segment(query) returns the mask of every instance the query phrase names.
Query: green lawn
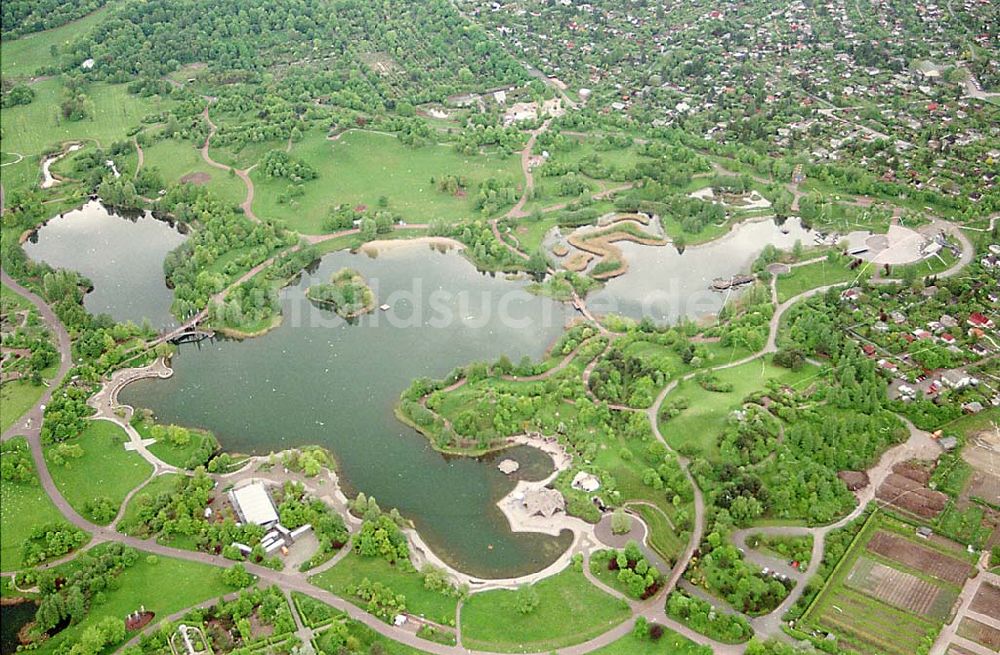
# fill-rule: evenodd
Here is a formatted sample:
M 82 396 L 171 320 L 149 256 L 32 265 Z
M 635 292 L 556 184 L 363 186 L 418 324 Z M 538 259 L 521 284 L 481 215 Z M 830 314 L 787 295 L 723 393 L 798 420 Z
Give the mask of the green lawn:
M 711 655 L 712 651 L 709 646 L 701 646 L 673 631 L 665 628 L 662 636 L 656 641 L 638 638 L 631 632 L 617 641 L 598 650 L 592 651 L 592 655 Z
M 661 432 L 672 448 L 693 447 L 707 454 L 715 451 L 716 439 L 721 432 L 730 413 L 740 407 L 744 398 L 753 391 L 764 388 L 767 379 L 774 379 L 794 387 L 798 384 L 806 384 L 819 371 L 815 366 L 807 365 L 797 372 L 772 365 L 769 358 L 759 358 L 742 365 L 714 372 L 720 382 L 733 384 L 733 391 L 723 393 L 707 391 L 693 380 L 682 381 L 666 398 L 666 402 L 683 397 L 689 401 L 689 407 L 674 418 L 660 424 Z
M 518 612 L 517 591 L 497 590 L 472 595 L 463 605 L 461 621 L 463 646 L 500 652 L 535 652 L 552 650 L 583 642 L 600 634 L 627 619 L 630 613 L 626 604 L 593 586 L 582 573 L 570 568 L 557 575 L 538 582 L 534 586 L 540 601 L 538 607 L 528 615 Z
M 224 171 L 210 166 L 201 158 L 200 151 L 190 143 L 166 139 L 144 149 L 144 168 L 156 167 L 167 185 L 177 184 L 186 176 L 198 173 L 207 174 L 210 179 L 205 185 L 222 200 L 231 205 L 239 205 L 246 197 L 246 188 L 239 178 Z
M 109 5 L 84 17 L 56 28 L 25 36 L 15 40 L 4 39 L 0 45 L 0 68 L 4 78 L 31 75 L 39 68 L 56 64 L 56 60 L 52 57 L 50 50 L 53 45 L 60 47 L 85 34 L 99 23 L 109 12 L 112 2 Z
M 667 517 L 659 511 L 647 505 L 635 505 L 631 508 L 636 511 L 649 528 L 647 540 L 649 546 L 669 563 L 672 558 L 677 558 L 687 545 L 687 532 L 681 534 L 667 521 Z M 668 571 L 660 571 L 665 575 Z M 659 505 L 668 505 L 666 502 Z
M 34 527 L 62 520 L 62 516 L 42 488 L 35 476 L 30 482 L 16 482 L 4 479 L 0 484 L 0 559 L 0 570 L 5 571 L 17 570 L 22 566 L 21 553 L 22 545 Z M 27 444 L 23 438 L 18 437 L 4 446 L 27 450 Z
M 793 268 L 790 273 L 779 276 L 777 282 L 778 302 L 783 302 L 807 290 L 827 285 L 850 282 L 859 278 L 861 270 L 852 271 L 841 262 L 831 263 L 825 260 Z
M 36 386 L 25 380 L 17 380 L 4 384 L 0 389 L 0 433 L 8 428 L 37 403 L 46 388 L 42 385 Z
M 347 595 L 345 590 L 348 586 L 358 584 L 366 577 L 373 582 L 380 582 L 392 589 L 395 593 L 405 595 L 407 611 L 445 625 L 454 625 L 457 604 L 457 599 L 424 588 L 422 577 L 417 573 L 409 573 L 401 571 L 381 558 L 368 558 L 351 553 L 332 568 L 309 579 L 312 583 L 347 599 L 363 607 L 364 603 Z
M 284 218 L 290 227 L 307 234 L 321 233 L 323 220 L 332 206 L 339 204 L 377 206 L 380 197 L 387 196 L 389 209 L 401 215 L 407 222 L 421 223 L 440 218 L 456 220 L 476 215 L 474 200 L 479 183 L 490 177 L 511 179 L 520 187 L 522 182 L 518 156 L 501 157 L 494 155 L 469 156 L 458 154 L 449 146 L 433 144 L 415 148 L 402 144 L 394 137 L 371 132 L 350 131 L 336 141 L 329 141 L 323 132 L 311 132 L 293 147 L 291 155 L 307 162 L 318 172 L 319 178 L 303 184 L 304 195 L 284 204 L 277 202 L 289 185 L 288 180 L 268 178 L 257 168 L 251 173 L 255 186 L 254 212 L 263 218 Z M 430 179 L 459 174 L 469 179 L 468 196 L 463 198 L 439 191 Z
M 85 620 L 64 630 L 42 644 L 36 652 L 41 654 L 54 653 L 77 642 L 86 628 L 109 616 L 121 618 L 143 606 L 156 614 L 153 622 L 157 622 L 171 614 L 214 597 L 234 591 L 222 582 L 223 569 L 208 565 L 157 556 L 151 564 L 147 555 L 140 551 L 140 557 L 137 563 L 118 576 L 116 584 L 97 595 L 103 598 L 93 604 Z
M 168 99 L 153 100 L 129 94 L 125 85 L 111 85 L 103 83 L 91 83 L 87 88 L 89 116 L 79 121 L 64 120 L 58 110 L 63 98 L 63 83 L 58 77 L 32 84 L 36 95 L 32 104 L 3 109 L 2 114 L 4 129 L 0 151 L 21 153 L 26 158 L 19 163 L 2 168 L 6 188 L 8 176 L 25 173 L 20 169 L 32 169 L 32 175 L 37 174 L 37 161 L 32 161 L 32 156 L 37 155 L 47 148 L 69 140 L 96 140 L 103 146 L 109 146 L 113 141 L 126 138 L 130 130 L 138 126 L 145 115 L 170 108 L 172 101 Z
M 69 459 L 65 465 L 52 465 L 51 458 L 54 447 L 47 448 L 46 457 L 54 480 L 61 493 L 75 510 L 86 516 L 85 507 L 88 501 L 103 497 L 109 498 L 116 506 L 120 506 L 129 492 L 147 479 L 152 472 L 152 466 L 136 453 L 124 450 L 123 444 L 128 438 L 120 427 L 108 421 L 98 420 L 90 423 L 81 436 L 68 442 L 82 446 L 85 454 L 77 459 Z

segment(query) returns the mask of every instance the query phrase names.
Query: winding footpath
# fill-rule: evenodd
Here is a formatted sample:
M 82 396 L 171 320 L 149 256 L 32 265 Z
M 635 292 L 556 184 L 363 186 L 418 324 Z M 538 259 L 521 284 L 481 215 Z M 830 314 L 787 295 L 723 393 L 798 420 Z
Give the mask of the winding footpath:
M 21 436 L 39 438 L 45 405 L 49 402 L 55 390 L 62 384 L 72 365 L 72 354 L 70 337 L 67 331 L 50 306 L 40 297 L 11 278 L 6 271 L 0 270 L 0 278 L 3 284 L 31 302 L 51 332 L 56 338 L 56 345 L 60 359 L 59 366 L 55 376 L 47 383 L 47 387 L 37 402 L 1 435 L 3 441 L 15 436 Z
M 217 127 L 209 117 L 209 106 L 206 106 L 202 113 L 202 117 L 209 127 L 209 132 L 200 150 L 202 159 L 210 166 L 227 172 L 231 171 L 242 180 L 246 188 L 246 196 L 240 206 L 246 216 L 251 220 L 258 223 L 262 222 L 254 213 L 252 207 L 255 192 L 253 183 L 249 174 L 256 165 L 246 169 L 238 169 L 216 161 L 209 154 L 210 141 L 217 131 Z
M 63 516 L 73 525 L 93 535 L 89 547 L 99 543 L 118 542 L 146 552 L 224 568 L 233 563 L 219 556 L 173 548 L 120 533 L 115 530 L 126 503 L 110 526 L 98 526 L 86 520 L 63 498 L 46 465 L 40 434 L 44 408 L 71 368 L 72 356 L 70 336 L 48 304 L 0 270 L 3 283 L 30 301 L 55 335 L 60 358 L 58 371 L 37 403 L 1 436 L 5 440 L 20 434 L 26 437 L 42 487 Z M 857 518 L 875 497 L 875 492 L 897 462 L 936 453 L 931 435 L 907 423 L 910 437 L 905 442 L 886 451 L 869 473 L 870 484 L 857 494 L 858 505 L 851 513 L 834 523 L 820 527 L 797 526 L 750 528 L 754 533 L 813 536 L 813 547 L 808 569 L 798 575 L 796 587 L 773 613 L 750 620 L 759 637 L 781 637 L 781 615 L 801 597 L 807 580 L 816 573 L 822 560 L 826 534 Z M 676 454 L 693 492 L 694 519 L 688 543 L 659 593 L 645 601 L 626 601 L 632 609 L 632 618 L 586 642 L 558 650 L 564 655 L 583 655 L 612 643 L 628 634 L 637 616 L 665 625 L 697 643 L 710 646 L 717 655 L 738 655 L 746 646 L 718 643 L 665 616 L 664 599 L 677 585 L 704 536 L 707 509 L 702 492 L 689 470 L 689 459 Z M 429 653 L 441 655 L 488 655 L 482 651 L 433 643 L 384 622 L 342 598 L 310 584 L 305 574 L 295 571 L 279 572 L 249 563 L 246 569 L 258 577 L 261 583 L 278 585 L 286 594 L 295 591 L 327 603 L 388 638 Z M 315 244 L 359 233 L 356 229 L 307 238 L 258 264 L 213 297 L 208 306 L 177 329 L 151 342 L 150 346 L 170 340 L 204 320 L 212 303 L 223 300 L 229 292 L 272 264 L 278 258 L 297 251 L 305 244 Z M 721 370 L 749 362 L 777 351 L 777 339 L 784 314 L 798 302 L 842 284 L 813 288 L 775 306 L 765 347 L 757 353 L 707 370 Z M 128 419 L 115 414 L 117 392 L 137 375 L 132 369 L 118 372 L 90 402 L 98 420 L 110 420 L 124 427 Z M 221 170 L 233 170 L 248 188 L 242 208 L 251 220 L 260 221 L 252 212 L 253 186 L 248 170 L 240 171 L 210 159 L 209 143 L 216 130 L 205 109 L 203 116 L 211 129 L 201 149 L 202 158 L 210 165 Z M 524 193 L 506 217 L 520 218 L 534 184 L 529 164 L 536 139 L 549 126 L 551 118 L 533 132 L 521 156 L 526 181 Z M 658 414 L 666 398 L 681 381 L 694 377 L 692 373 L 674 380 L 661 389 L 652 405 L 645 411 L 655 438 L 671 449 L 659 426 Z M 955 264 L 937 277 L 956 275 L 974 258 L 972 244 L 957 226 L 942 222 L 941 227 L 949 231 L 962 244 L 962 252 Z M 129 499 L 159 474 L 177 471 L 150 454 L 137 433 L 129 432 L 131 446 L 155 466 L 153 474 L 129 494 Z M 168 369 L 160 361 L 146 369 L 142 376 L 164 377 Z M 554 375 L 569 366 L 579 347 L 552 369 L 537 377 Z M 589 553 L 585 553 L 585 575 L 598 587 L 619 598 L 620 595 L 589 575 Z M 584 301 L 574 296 L 574 304 L 589 318 Z M 732 538 L 742 544 L 748 531 L 737 531 Z M 142 166 L 141 148 L 136 143 L 139 161 Z M 493 220 L 494 235 L 500 236 Z M 338 558 L 324 567 L 334 566 Z

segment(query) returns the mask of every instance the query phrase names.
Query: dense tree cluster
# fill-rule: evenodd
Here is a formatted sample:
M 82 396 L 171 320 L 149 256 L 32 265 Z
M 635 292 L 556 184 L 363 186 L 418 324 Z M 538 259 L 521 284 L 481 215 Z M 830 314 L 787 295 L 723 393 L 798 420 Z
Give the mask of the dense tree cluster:
M 485 31 L 463 18 L 451 4 L 442 0 L 406 4 L 391 0 L 368 1 L 339 0 L 330 6 L 317 0 L 245 3 L 228 0 L 160 2 L 130 3 L 68 48 L 68 64 L 75 67 L 87 57 L 96 60 L 91 75 L 121 82 L 139 77 L 154 79 L 192 62 L 207 62 L 214 71 L 262 71 L 267 62 L 280 62 L 288 75 L 307 72 L 288 91 L 298 94 L 297 85 L 308 85 L 311 98 L 328 97 L 335 104 L 360 108 L 396 107 L 443 100 L 449 94 L 524 80 L 527 75 L 519 63 L 490 41 Z M 195 14 L 203 20 L 190 20 Z
M 623 550 L 609 550 L 599 551 L 591 556 L 592 566 L 599 569 L 603 567 L 610 571 L 614 572 L 618 583 L 624 587 L 628 595 L 637 599 L 645 599 L 656 593 L 662 582 L 662 574 L 645 558 L 636 542 L 630 541 Z
M 292 157 L 282 150 L 271 150 L 265 154 L 258 164 L 265 175 L 271 178 L 283 178 L 297 183 L 317 178 L 317 173 L 308 163 Z
M 590 377 L 590 387 L 596 397 L 609 403 L 622 404 L 638 408 L 644 408 L 651 405 L 658 390 L 662 388 L 673 371 L 668 363 L 661 363 L 662 368 L 657 368 L 657 363 L 646 358 L 628 354 L 619 348 L 612 348 L 596 365 Z
M 35 526 L 21 546 L 22 560 L 25 566 L 34 566 L 47 560 L 57 558 L 78 548 L 89 540 L 89 536 L 83 531 L 65 522 L 59 522 Z
M 29 86 L 23 83 L 14 83 L 3 79 L 0 83 L 0 107 L 7 108 L 29 104 L 33 101 L 35 94 L 33 89 Z
M 190 185 L 182 185 L 169 190 L 160 203 L 181 223 L 196 223 L 198 228 L 187 240 L 164 258 L 164 272 L 174 290 L 173 314 L 186 319 L 207 305 L 211 296 L 225 288 L 226 284 L 240 272 L 264 261 L 275 249 L 295 243 L 295 236 L 271 224 L 251 222 L 216 200 L 203 188 Z M 276 299 L 273 289 L 255 278 L 244 285 L 230 300 L 244 315 L 254 317 L 270 316 L 275 308 Z M 212 266 L 225 256 L 225 266 Z
M 118 575 L 138 561 L 139 553 L 133 549 L 114 542 L 86 552 L 77 557 L 72 568 L 50 569 L 38 572 L 36 576 L 41 599 L 35 618 L 36 623 L 32 631 L 34 635 L 40 636 L 67 620 L 72 624 L 77 624 L 87 616 L 93 598 L 96 594 L 119 587 Z M 80 655 L 100 652 L 108 640 L 103 640 L 97 650 L 79 651 Z M 115 619 L 120 625 L 124 634 L 124 625 L 121 619 Z
M 745 617 L 737 614 L 728 614 L 717 611 L 709 602 L 689 595 L 681 591 L 674 591 L 667 599 L 666 611 L 669 616 L 712 638 L 729 643 L 737 643 L 745 641 L 752 635 L 753 631 Z
M 5 41 L 24 35 L 55 28 L 82 17 L 105 5 L 108 0 L 10 0 L 2 3 L 0 14 L 2 25 L 2 34 Z

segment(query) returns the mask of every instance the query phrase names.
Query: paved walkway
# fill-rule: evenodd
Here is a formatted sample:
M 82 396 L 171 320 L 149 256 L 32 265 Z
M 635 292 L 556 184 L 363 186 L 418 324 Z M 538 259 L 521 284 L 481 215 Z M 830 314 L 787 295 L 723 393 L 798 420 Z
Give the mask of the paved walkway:
M 114 372 L 110 380 L 104 384 L 98 392 L 88 399 L 87 404 L 96 411 L 90 420 L 104 420 L 116 424 L 124 430 L 129 438 L 125 448 L 136 452 L 154 467 L 154 474 L 178 471 L 177 467 L 167 464 L 151 453 L 148 448 L 155 440 L 144 440 L 131 423 L 135 411 L 131 406 L 119 404 L 117 398 L 119 392 L 128 384 L 137 380 L 150 378 L 163 379 L 171 377 L 174 371 L 160 358 L 146 367 L 123 369 Z
M 56 346 L 60 356 L 59 366 L 55 375 L 48 383 L 47 387 L 35 405 L 2 434 L 2 441 L 15 436 L 39 437 L 44 410 L 55 390 L 62 384 L 72 365 L 72 357 L 70 337 L 67 331 L 52 309 L 44 300 L 9 276 L 6 271 L 0 270 L 0 279 L 2 283 L 24 297 L 34 305 L 40 316 L 56 339 Z
M 56 335 L 61 358 L 59 372 L 41 400 L 14 426 L 3 434 L 4 438 L 18 434 L 26 436 L 42 487 L 69 522 L 93 534 L 91 545 L 108 541 L 116 541 L 151 553 L 222 567 L 230 566 L 231 562 L 215 555 L 169 548 L 152 541 L 121 535 L 112 528 L 93 525 L 77 513 L 60 494 L 47 468 L 40 440 L 40 426 L 44 404 L 65 377 L 71 365 L 69 336 L 50 308 L 37 296 L 18 284 L 3 271 L 3 282 L 29 299 Z M 809 568 L 802 576 L 803 581 L 814 574 L 821 561 L 826 533 L 855 519 L 874 498 L 875 491 L 897 462 L 934 453 L 934 444 L 928 434 L 909 424 L 910 437 L 906 442 L 887 451 L 869 474 L 870 484 L 858 494 L 858 506 L 853 512 L 831 525 L 820 527 L 758 528 L 761 533 L 813 534 L 814 543 Z M 705 525 L 705 504 L 701 491 L 688 470 L 688 459 L 677 456 L 694 493 L 694 521 L 688 545 L 669 574 L 664 588 L 652 599 L 633 605 L 636 615 L 665 625 L 698 643 L 710 645 L 717 655 L 734 655 L 742 652 L 743 647 L 720 644 L 688 629 L 664 615 L 664 598 L 678 583 L 703 536 Z M 339 597 L 311 585 L 303 574 L 296 572 L 278 572 L 250 564 L 246 567 L 264 583 L 278 585 L 287 592 L 298 591 L 336 607 L 385 636 L 426 652 L 453 655 L 477 651 L 431 643 L 388 625 Z M 760 353 L 715 367 L 712 371 L 739 365 L 776 350 L 776 339 L 782 315 L 797 302 L 832 287 L 822 287 L 805 292 L 777 306 L 769 327 L 768 343 Z M 775 611 L 751 622 L 761 636 L 780 636 L 780 617 L 802 594 L 805 584 L 799 583 Z M 116 395 L 132 371 L 119 372 L 93 402 L 99 413 L 112 412 L 113 417 L 103 415 L 96 417 L 121 424 L 122 418 L 113 414 Z M 560 650 L 565 655 L 581 655 L 614 642 L 630 631 L 633 621 L 629 620 L 592 640 Z M 674 380 L 661 390 L 652 406 L 646 411 L 656 438 L 669 447 L 659 428 L 658 412 L 667 395 L 676 387 L 679 380 Z M 938 277 L 957 274 L 973 257 L 972 244 L 956 226 L 950 226 L 949 230 L 963 246 L 958 262 Z M 276 257 L 296 251 L 302 245 L 296 245 L 253 268 L 216 297 L 219 298 L 272 263 Z M 137 451 L 151 457 L 138 435 L 129 434 Z M 314 243 L 357 232 L 349 230 L 309 240 Z M 597 543 L 579 544 L 575 543 L 574 552 L 584 552 L 586 556 Z M 174 469 L 156 460 L 157 473 Z M 164 371 L 153 366 L 146 372 L 158 376 Z M 208 138 L 202 156 L 207 156 Z M 524 202 L 520 202 L 517 211 L 523 210 Z

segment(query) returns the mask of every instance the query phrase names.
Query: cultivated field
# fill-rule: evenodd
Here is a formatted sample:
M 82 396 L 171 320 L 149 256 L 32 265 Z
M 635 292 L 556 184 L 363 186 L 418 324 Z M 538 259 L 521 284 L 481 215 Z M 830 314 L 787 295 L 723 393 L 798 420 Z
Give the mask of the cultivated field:
M 1000 621 L 1000 587 L 995 586 L 987 582 L 983 582 L 970 605 L 970 609 L 975 612 L 989 616 L 994 619 Z
M 842 649 L 868 655 L 912 655 L 918 651 L 927 637 L 936 635 L 949 615 L 961 585 L 958 577 L 968 571 L 968 564 L 916 542 L 891 530 L 912 530 L 911 526 L 878 514 L 858 536 L 800 623 L 803 629 L 835 634 Z M 912 568 L 912 573 L 892 566 L 893 561 Z
M 866 557 L 860 557 L 845 581 L 847 585 L 895 607 L 929 617 L 943 620 L 947 615 L 955 597 L 946 593 L 940 588 L 916 576 L 882 564 Z
M 1000 630 L 969 617 L 962 618 L 962 620 L 957 631 L 958 635 L 987 647 L 991 649 L 995 652 L 1000 652 Z
M 838 637 L 838 643 L 842 648 L 867 655 L 913 655 L 917 650 L 925 634 L 934 628 L 927 622 L 914 615 L 889 607 L 853 590 L 842 587 L 830 596 L 821 613 L 816 616 L 816 624 L 820 629 L 834 632 Z
M 946 582 L 961 586 L 973 571 L 971 565 L 915 543 L 903 537 L 884 531 L 878 531 L 867 545 L 867 550 Z

